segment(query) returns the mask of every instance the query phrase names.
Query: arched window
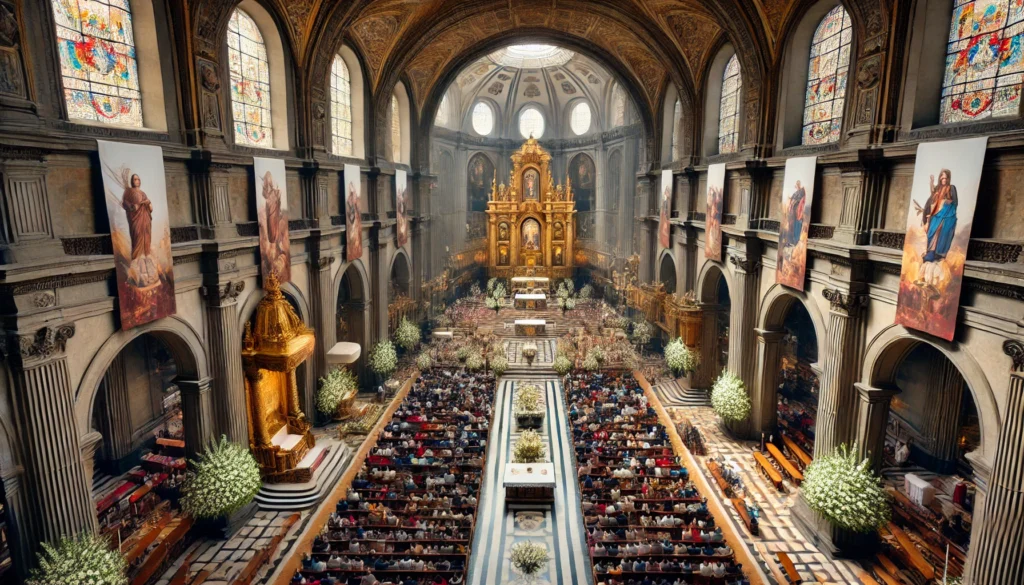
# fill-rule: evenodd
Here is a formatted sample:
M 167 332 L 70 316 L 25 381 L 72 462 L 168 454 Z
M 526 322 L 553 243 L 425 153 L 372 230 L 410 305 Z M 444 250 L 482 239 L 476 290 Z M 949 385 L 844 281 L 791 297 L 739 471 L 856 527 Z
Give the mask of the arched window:
M 1021 46 L 1021 35 L 1024 18 L 1024 9 L 1019 1 L 988 1 L 984 2 L 957 0 L 953 12 L 945 63 L 945 70 L 940 108 L 940 121 L 944 124 L 1019 114 L 1022 83 L 1021 73 L 1024 69 L 1024 53 Z
M 263 37 L 254 20 L 242 10 L 235 9 L 229 21 L 227 37 L 235 143 L 258 147 L 270 148 L 274 145 L 270 99 L 270 70 L 266 47 Z
M 681 103 L 679 99 L 676 99 L 674 103 L 673 110 L 671 137 L 671 160 L 676 162 L 680 157 L 679 140 L 679 136 L 681 121 Z
M 842 5 L 837 5 L 822 19 L 814 33 L 810 50 L 803 118 L 802 145 L 814 145 L 832 143 L 840 139 L 851 52 L 852 34 L 852 21 Z
M 402 144 L 401 125 L 399 103 L 396 95 L 392 95 L 390 112 L 391 122 L 392 162 L 397 163 L 401 161 Z
M 727 63 L 723 76 L 722 91 L 719 114 L 719 153 L 736 153 L 738 145 L 738 136 L 739 102 L 742 80 L 738 58 L 734 53 Z
M 611 127 L 618 127 L 625 125 L 625 118 L 626 100 L 624 91 L 620 85 L 616 83 L 612 89 L 611 104 Z
M 441 102 L 439 105 L 435 119 L 435 125 L 445 126 L 449 124 L 450 116 L 450 105 L 448 96 L 446 93 L 442 98 Z
M 586 133 L 590 130 L 592 118 L 592 113 L 589 104 L 581 101 L 575 105 L 572 109 L 570 117 L 570 127 L 573 133 L 578 136 Z
M 542 137 L 545 129 L 545 122 L 543 114 L 537 108 L 529 107 L 521 111 L 519 118 L 519 130 L 523 138 L 527 138 L 532 137 L 538 139 Z
M 333 60 L 331 76 L 331 111 L 332 153 L 341 156 L 352 156 L 353 152 L 352 99 L 351 80 L 348 68 L 341 56 L 337 54 Z
M 128 0 L 52 0 L 60 59 L 65 101 L 69 118 L 124 126 L 143 127 L 142 101 L 131 11 Z
M 474 131 L 481 136 L 487 136 L 491 134 L 494 128 L 494 113 L 491 107 L 485 101 L 478 101 L 473 109 L 471 121 Z

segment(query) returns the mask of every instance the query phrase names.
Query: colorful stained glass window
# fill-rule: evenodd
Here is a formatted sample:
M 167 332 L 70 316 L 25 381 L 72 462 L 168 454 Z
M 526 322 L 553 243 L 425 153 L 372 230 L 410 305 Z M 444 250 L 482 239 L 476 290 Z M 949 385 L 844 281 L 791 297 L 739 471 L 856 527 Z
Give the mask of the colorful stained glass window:
M 273 147 L 273 139 L 270 94 L 270 74 L 266 48 L 263 38 L 254 20 L 242 10 L 235 9 L 228 23 L 227 41 L 235 140 L 238 144 L 268 148 Z
M 836 142 L 840 139 L 853 37 L 852 22 L 845 9 L 840 4 L 830 11 L 819 24 L 814 34 L 811 47 L 803 116 L 802 145 L 816 145 Z
M 332 66 L 330 86 L 331 96 L 331 113 L 332 153 L 341 156 L 352 156 L 353 140 L 352 129 L 351 79 L 348 68 L 341 56 L 336 54 Z
M 400 162 L 401 158 L 402 144 L 400 112 L 397 97 L 393 94 L 391 102 L 391 123 L 392 162 Z
M 626 100 L 624 91 L 620 85 L 616 83 L 613 87 L 611 101 L 612 122 L 611 127 L 617 127 L 625 125 L 625 118 Z
M 719 116 L 719 153 L 736 153 L 738 145 L 738 135 L 739 103 L 742 80 L 738 59 L 735 53 L 728 61 L 724 71 L 723 77 Z
M 671 136 L 671 160 L 676 162 L 680 157 L 679 135 L 681 123 L 681 103 L 679 99 L 676 99 L 674 103 Z
M 52 0 L 65 98 L 69 118 L 136 127 L 143 127 L 141 96 L 129 0 Z
M 994 117 L 1019 115 L 1024 64 L 1024 0 L 955 0 L 947 50 L 939 120 L 944 124 L 977 120 Z
M 445 94 L 440 102 L 435 118 L 435 125 L 446 126 L 449 124 L 450 116 L 450 105 L 447 94 Z
M 592 113 L 589 104 L 585 102 L 580 102 L 572 108 L 570 119 L 570 125 L 572 132 L 576 135 L 582 135 L 589 131 L 591 124 Z

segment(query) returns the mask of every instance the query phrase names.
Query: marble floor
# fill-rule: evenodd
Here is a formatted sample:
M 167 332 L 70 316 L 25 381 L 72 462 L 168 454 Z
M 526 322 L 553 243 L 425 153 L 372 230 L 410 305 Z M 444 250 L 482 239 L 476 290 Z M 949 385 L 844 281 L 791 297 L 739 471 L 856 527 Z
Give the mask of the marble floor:
M 564 585 L 593 585 L 593 580 L 586 545 L 573 457 L 571 432 L 568 426 L 562 384 L 553 375 L 549 377 L 505 377 L 499 380 L 495 398 L 497 408 L 487 455 L 487 466 L 474 539 L 468 582 L 472 585 L 494 585 L 519 582 L 520 577 L 512 567 L 509 558 L 511 545 L 520 540 L 543 542 L 548 548 L 552 560 L 540 576 L 539 584 Z M 554 506 L 520 505 L 506 505 L 502 479 L 505 464 L 511 460 L 512 445 L 518 435 L 512 410 L 514 391 L 525 384 L 536 384 L 544 390 L 548 415 L 540 432 L 548 448 L 547 453 L 557 472 Z

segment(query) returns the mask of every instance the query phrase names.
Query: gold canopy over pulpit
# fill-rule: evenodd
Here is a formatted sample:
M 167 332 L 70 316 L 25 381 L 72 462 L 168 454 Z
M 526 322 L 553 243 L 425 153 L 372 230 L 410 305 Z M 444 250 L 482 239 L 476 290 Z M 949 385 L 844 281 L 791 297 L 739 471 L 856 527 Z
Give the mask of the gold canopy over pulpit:
M 494 178 L 488 206 L 488 269 L 490 275 L 505 278 L 520 276 L 548 277 L 553 279 L 571 277 L 574 259 L 575 221 L 575 205 L 571 185 L 567 177 L 565 185 L 555 185 L 550 170 L 551 155 L 531 136 L 511 158 L 513 165 L 508 185 L 500 184 Z
M 260 465 L 264 480 L 271 483 L 284 482 L 304 482 L 311 480 L 309 468 L 297 469 L 299 462 L 315 444 L 310 425 L 300 407 L 295 369 L 312 354 L 315 344 L 314 333 L 301 320 L 281 292 L 276 276 L 272 274 L 267 277 L 265 285 L 266 294 L 257 307 L 254 327 L 246 324 L 242 352 L 248 413 L 250 447 Z

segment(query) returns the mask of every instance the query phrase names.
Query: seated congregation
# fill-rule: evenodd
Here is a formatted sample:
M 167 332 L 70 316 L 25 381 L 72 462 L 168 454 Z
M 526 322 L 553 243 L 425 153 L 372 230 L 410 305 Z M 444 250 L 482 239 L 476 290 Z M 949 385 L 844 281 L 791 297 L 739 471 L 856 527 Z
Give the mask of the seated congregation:
M 638 585 L 729 584 L 746 583 L 742 571 L 701 494 L 689 479 L 688 470 L 674 453 L 669 435 L 636 379 L 630 373 L 575 373 L 569 376 L 567 398 L 573 433 L 583 511 L 595 580 L 598 585 Z
M 458 585 L 464 582 L 473 533 L 492 413 L 494 378 L 488 374 L 470 374 L 434 369 L 420 375 L 371 450 L 343 500 L 336 507 L 292 581 L 296 585 Z

